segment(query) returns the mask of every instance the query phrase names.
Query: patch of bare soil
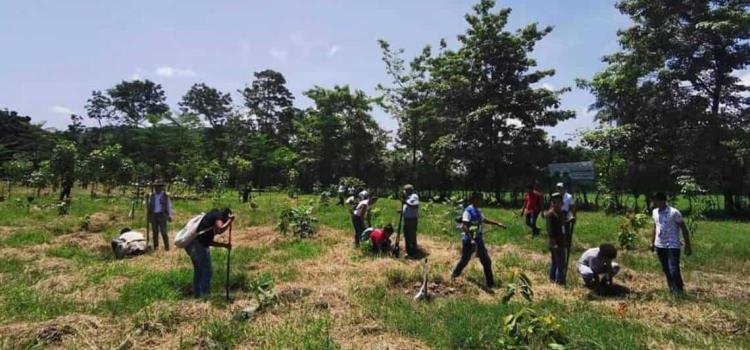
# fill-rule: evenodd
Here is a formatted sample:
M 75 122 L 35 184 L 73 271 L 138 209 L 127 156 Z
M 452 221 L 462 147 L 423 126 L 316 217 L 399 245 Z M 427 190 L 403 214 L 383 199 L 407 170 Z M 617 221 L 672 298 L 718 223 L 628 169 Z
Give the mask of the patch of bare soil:
M 95 233 L 101 232 L 111 225 L 117 222 L 117 216 L 113 214 L 109 213 L 98 212 L 92 214 L 88 216 L 88 223 L 86 229 L 88 232 Z

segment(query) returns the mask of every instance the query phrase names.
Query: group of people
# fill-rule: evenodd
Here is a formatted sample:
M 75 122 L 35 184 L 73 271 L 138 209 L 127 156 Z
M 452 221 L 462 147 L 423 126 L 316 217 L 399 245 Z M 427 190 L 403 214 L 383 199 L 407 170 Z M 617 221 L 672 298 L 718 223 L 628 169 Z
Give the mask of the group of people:
M 533 237 L 541 235 L 536 223 L 540 215 L 545 219 L 551 259 L 549 271 L 550 282 L 565 285 L 567 269 L 576 217 L 575 200 L 562 183 L 557 183 L 555 194 L 551 194 L 547 211 L 542 209 L 543 196 L 536 185 L 529 186 L 525 195 L 522 213 Z M 683 293 L 684 287 L 680 269 L 681 244 L 680 233 L 684 238 L 686 255 L 692 255 L 690 234 L 679 210 L 669 206 L 665 193 L 657 193 L 653 198 L 652 217 L 654 221 L 651 243 L 651 249 L 656 253 L 664 271 L 669 289 L 675 293 Z M 460 217 L 456 219 L 457 227 L 461 235 L 461 255 L 451 274 L 452 279 L 459 277 L 475 252 L 483 268 L 486 286 L 491 288 L 495 285 L 490 254 L 484 242 L 485 224 L 507 229 L 503 223 L 485 217 L 481 210 L 483 195 L 475 191 L 470 197 Z M 230 209 L 214 209 L 202 216 L 197 228 L 197 235 L 185 248 L 194 267 L 193 292 L 196 297 L 208 295 L 212 271 L 209 247 L 232 248 L 230 243 L 216 242 L 215 238 L 229 229 L 235 219 Z M 347 199 L 351 204 L 351 218 L 354 229 L 354 245 L 358 248 L 362 239 L 370 240 L 371 250 L 377 252 L 390 252 L 399 241 L 393 242 L 394 227 L 390 223 L 381 228 L 370 227 L 370 213 L 378 198 L 363 190 L 358 193 L 356 200 Z M 618 252 L 614 244 L 604 243 L 584 251 L 576 264 L 576 268 L 586 286 L 593 289 L 607 288 L 613 284 L 613 279 L 621 269 L 614 260 Z M 164 190 L 164 182 L 156 180 L 153 185 L 154 191 L 148 196 L 147 207 L 149 224 L 153 229 L 153 249 L 158 250 L 160 237 L 163 241 L 165 250 L 169 250 L 169 238 L 166 224 L 172 220 L 172 200 Z M 418 257 L 417 233 L 419 213 L 419 197 L 412 185 L 405 185 L 401 197 L 399 232 L 403 229 L 407 257 Z M 141 233 L 125 228 L 112 242 L 113 253 L 119 258 L 129 255 L 143 255 L 148 249 Z
M 576 221 L 576 209 L 575 200 L 563 183 L 556 183 L 556 191 L 550 195 L 549 208 L 543 211 L 543 196 L 537 185 L 530 185 L 525 195 L 521 214 L 533 237 L 539 236 L 541 231 L 537 225 L 538 216 L 543 216 L 546 226 L 550 255 L 549 280 L 553 283 L 562 285 L 566 283 L 573 233 Z M 679 210 L 668 205 L 665 193 L 656 193 L 653 198 L 652 216 L 654 223 L 650 249 L 658 256 L 671 293 L 681 294 L 685 291 L 680 269 L 681 244 L 680 233 L 684 238 L 686 255 L 692 255 L 690 234 Z M 491 258 L 484 241 L 484 224 L 507 228 L 503 223 L 484 217 L 480 209 L 483 198 L 482 193 L 476 192 L 470 196 L 461 216 L 455 220 L 461 235 L 461 255 L 451 274 L 452 278 L 459 277 L 475 252 L 483 268 L 486 285 L 489 289 L 495 286 Z M 613 244 L 603 243 L 598 246 L 586 249 L 576 263 L 576 269 L 586 287 L 599 291 L 613 286 L 613 278 L 620 272 L 620 265 L 614 261 L 619 251 Z M 367 228 L 365 224 L 369 213 L 378 198 L 369 196 L 361 199 L 352 210 L 352 221 L 354 228 L 354 243 L 358 248 L 361 238 L 370 238 L 373 251 L 380 252 L 389 251 L 394 230 L 391 223 L 382 228 Z M 417 252 L 416 235 L 419 200 L 413 186 L 406 185 L 403 192 L 401 208 L 398 212 L 403 215 L 407 253 Z

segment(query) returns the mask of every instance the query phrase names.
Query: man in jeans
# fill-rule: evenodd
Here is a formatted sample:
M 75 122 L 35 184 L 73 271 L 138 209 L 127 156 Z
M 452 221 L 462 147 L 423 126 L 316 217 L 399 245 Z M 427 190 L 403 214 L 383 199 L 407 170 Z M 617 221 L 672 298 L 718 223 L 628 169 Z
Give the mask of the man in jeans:
M 549 238 L 549 246 L 551 257 L 551 261 L 549 273 L 549 277 L 550 281 L 561 286 L 565 284 L 565 279 L 567 266 L 566 261 L 568 246 L 564 227 L 566 223 L 566 217 L 562 210 L 562 194 L 558 193 L 554 193 L 551 197 L 551 209 L 545 213 L 546 222 L 546 226 Z
M 466 207 L 461 217 L 456 221 L 460 221 L 458 227 L 461 231 L 462 235 L 462 244 L 461 257 L 454 269 L 451 276 L 454 279 L 461 275 L 462 272 L 469 262 L 475 251 L 483 267 L 487 288 L 494 288 L 494 280 L 491 259 L 483 241 L 483 224 L 485 223 L 498 226 L 502 229 L 507 227 L 502 223 L 485 218 L 479 209 L 482 199 L 482 194 L 478 192 L 473 192 L 469 200 L 469 206 Z
M 153 232 L 153 242 L 154 250 L 158 250 L 159 244 L 159 235 L 161 235 L 164 242 L 165 250 L 169 251 L 169 240 L 167 228 L 167 222 L 172 220 L 172 215 L 171 200 L 168 194 L 164 191 L 165 185 L 162 179 L 158 179 L 153 182 L 154 192 L 149 196 L 148 203 L 148 213 L 149 219 Z
M 410 257 L 416 257 L 418 252 L 417 245 L 418 209 L 419 211 L 419 198 L 412 185 L 408 184 L 404 186 L 404 196 L 402 212 L 404 223 L 404 236 L 407 255 Z
M 524 197 L 524 201 L 521 216 L 525 216 L 526 225 L 531 229 L 533 237 L 539 235 L 540 231 L 536 223 L 542 209 L 542 194 L 538 190 L 537 185 L 529 185 L 527 188 L 527 192 Z
M 653 199 L 654 208 L 652 216 L 655 223 L 651 248 L 655 249 L 667 279 L 667 282 L 671 292 L 677 294 L 681 294 L 685 291 L 680 270 L 680 252 L 681 244 L 679 235 L 681 230 L 685 240 L 685 255 L 689 257 L 692 253 L 692 248 L 689 233 L 682 216 L 679 210 L 667 205 L 667 199 L 665 193 L 656 193 Z

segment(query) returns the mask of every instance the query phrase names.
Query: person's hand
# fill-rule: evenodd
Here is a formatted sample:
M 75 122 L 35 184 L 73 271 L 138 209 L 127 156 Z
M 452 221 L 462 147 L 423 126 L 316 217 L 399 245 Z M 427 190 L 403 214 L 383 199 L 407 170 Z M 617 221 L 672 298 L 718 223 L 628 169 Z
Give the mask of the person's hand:
M 232 244 L 230 243 L 225 243 L 224 247 L 229 250 L 233 249 L 232 248 Z
M 691 256 L 692 254 L 692 249 L 690 245 L 687 245 L 685 248 L 685 252 L 686 256 Z
M 651 250 L 649 251 L 655 252 L 656 250 L 656 248 L 654 244 L 652 243 L 649 248 Z

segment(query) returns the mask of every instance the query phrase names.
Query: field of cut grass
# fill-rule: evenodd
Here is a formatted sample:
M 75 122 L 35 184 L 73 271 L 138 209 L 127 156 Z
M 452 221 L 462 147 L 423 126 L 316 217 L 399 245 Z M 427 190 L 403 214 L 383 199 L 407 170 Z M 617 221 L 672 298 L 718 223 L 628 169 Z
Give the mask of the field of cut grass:
M 552 285 L 545 279 L 549 259 L 544 238 L 531 238 L 516 210 L 484 208 L 485 216 L 507 223 L 508 230 L 491 229 L 485 234 L 500 289 L 483 290 L 480 263 L 473 261 L 460 279 L 452 280 L 448 276 L 459 255 L 459 237 L 452 221 L 457 210 L 449 205 L 425 202 L 421 209 L 419 244 L 428 254 L 430 283 L 442 291 L 431 302 L 413 301 L 413 285 L 419 281 L 422 262 L 367 254 L 352 247 L 352 231 L 348 208 L 321 204 L 315 195 L 291 199 L 280 193 L 264 193 L 254 198 L 254 207 L 239 202 L 235 193 L 173 203 L 176 216 L 170 227 L 171 237 L 191 216 L 214 207 L 231 206 L 238 218 L 233 233 L 232 269 L 230 279 L 231 302 L 223 298 L 227 251 L 212 248 L 213 271 L 212 295 L 204 301 L 190 298 L 192 267 L 185 252 L 177 249 L 124 260 L 113 259 L 108 242 L 125 226 L 142 231 L 146 227 L 141 210 L 129 219 L 130 200 L 123 198 L 91 198 L 83 192 L 76 197 L 68 215 L 59 216 L 52 197 L 38 198 L 31 205 L 12 199 L 0 203 L 0 349 L 71 348 L 124 348 L 393 349 L 501 349 L 509 347 L 503 328 L 503 317 L 528 307 L 543 315 L 553 315 L 569 349 L 750 349 L 750 228 L 750 224 L 733 221 L 702 221 L 694 237 L 694 256 L 682 259 L 687 296 L 677 298 L 668 293 L 658 260 L 647 249 L 648 230 L 642 232 L 636 250 L 620 252 L 617 260 L 624 268 L 617 281 L 630 291 L 616 297 L 602 297 L 589 293 L 571 270 L 566 288 Z M 573 256 L 602 242 L 617 242 L 617 228 L 623 218 L 596 212 L 581 212 L 577 223 Z M 311 204 L 318 219 L 318 233 L 313 239 L 299 240 L 274 231 L 279 213 L 288 206 Z M 506 305 L 500 301 L 512 271 L 521 271 L 530 277 L 535 295 L 531 302 L 516 298 Z M 270 280 L 275 297 L 248 320 L 239 316 Z M 374 222 L 378 225 L 398 222 L 398 202 L 381 198 Z

